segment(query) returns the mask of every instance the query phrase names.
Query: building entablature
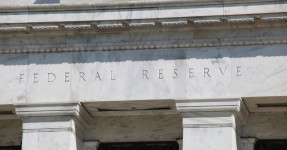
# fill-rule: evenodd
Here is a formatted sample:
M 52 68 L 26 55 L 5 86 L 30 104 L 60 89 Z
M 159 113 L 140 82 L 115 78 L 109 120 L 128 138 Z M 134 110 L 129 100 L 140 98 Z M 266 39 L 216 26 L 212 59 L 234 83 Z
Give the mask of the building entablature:
M 287 6 L 287 2 L 269 2 L 265 1 L 248 3 L 239 3 L 232 1 L 219 2 L 225 5 L 215 5 L 218 1 L 213 1 L 205 5 L 195 5 L 198 1 L 183 1 L 181 6 L 166 6 L 162 4 L 175 3 L 170 1 L 163 1 L 157 3 L 156 7 L 139 8 L 132 8 L 132 3 L 142 3 L 140 2 L 122 2 L 131 8 L 125 10 L 120 7 L 121 3 L 101 3 L 102 5 L 119 6 L 115 8 L 105 7 L 105 10 L 93 7 L 95 4 L 34 4 L 30 6 L 12 5 L 8 7 L 3 4 L 0 13 L 0 38 L 4 41 L 0 43 L 0 53 L 4 54 L 27 53 L 77 52 L 100 51 L 135 50 L 158 49 L 175 49 L 190 48 L 232 46 L 270 45 L 279 44 L 287 44 L 287 38 L 285 34 L 286 19 Z M 235 30 L 241 33 L 230 36 L 227 34 Z M 155 2 L 148 2 L 147 0 L 146 4 L 155 5 Z M 267 29 L 270 36 L 264 36 Z M 17 11 L 8 12 L 8 8 Z M 166 39 L 166 37 L 172 35 L 175 37 Z M 78 41 L 74 41 L 74 37 L 79 37 Z M 136 37 L 132 39 L 127 37 L 132 36 Z M 90 5 L 90 9 L 85 9 Z M 57 40 L 53 41 L 54 36 Z M 26 7 L 31 9 L 22 9 Z
M 141 147 L 152 146 L 161 149 L 158 145 L 173 147 L 172 150 L 254 150 L 255 140 L 270 139 L 287 139 L 286 130 L 287 97 L 286 93 L 287 85 L 287 50 L 287 1 L 277 0 L 156 0 L 135 1 L 119 0 L 34 0 L 11 0 L 0 2 L 0 86 L 0 149 L 4 146 L 22 146 L 22 150 L 51 150 L 55 149 L 68 150 L 104 150 L 110 146 L 123 147 L 134 149 L 135 144 Z

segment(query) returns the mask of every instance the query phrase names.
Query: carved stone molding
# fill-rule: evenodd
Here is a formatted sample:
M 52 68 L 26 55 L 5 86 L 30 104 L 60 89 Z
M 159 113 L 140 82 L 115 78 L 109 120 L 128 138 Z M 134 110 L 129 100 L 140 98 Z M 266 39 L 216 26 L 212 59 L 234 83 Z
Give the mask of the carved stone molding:
M 287 44 L 287 37 L 277 37 L 275 38 L 256 38 L 234 39 L 210 39 L 202 40 L 180 41 L 171 41 L 143 42 L 107 43 L 96 44 L 87 46 L 79 44 L 77 45 L 40 45 L 12 47 L 13 46 L 7 47 L 4 46 L 0 47 L 0 54 L 6 54 L 29 53 L 36 53 L 59 52 L 79 52 L 102 51 L 108 51 L 131 50 L 135 50 L 158 49 L 175 49 L 188 48 L 209 47 L 213 47 L 234 46 L 238 46 L 261 45 Z
M 132 32 L 136 31 L 153 30 L 170 30 L 174 29 L 178 30 L 184 28 L 188 29 L 201 28 L 223 27 L 227 27 L 235 25 L 238 26 L 250 26 L 254 25 L 259 26 L 274 25 L 274 23 L 286 25 L 287 17 L 283 16 L 268 17 L 258 16 L 252 16 L 254 17 L 246 16 L 239 19 L 233 16 L 231 17 L 226 17 L 222 17 L 210 18 L 206 17 L 202 18 L 170 18 L 163 21 L 159 20 L 141 20 L 141 23 L 137 23 L 132 20 L 126 21 L 112 20 L 116 23 L 111 24 L 109 20 L 108 22 L 102 21 L 100 25 L 99 23 L 94 21 L 88 22 L 84 22 L 80 24 L 51 22 L 43 24 L 36 23 L 18 24 L 17 23 L 11 24 L 0 24 L 0 33 L 23 32 L 33 33 L 34 32 L 65 32 L 82 31 L 105 32 L 117 32 L 128 31 Z M 123 22 L 120 24 L 115 22 Z
M 22 118 L 23 119 L 28 118 L 55 117 L 75 117 L 81 125 L 85 128 L 90 128 L 90 126 L 93 122 L 92 118 L 86 110 L 78 103 L 64 103 L 60 104 L 19 104 L 15 105 L 16 110 L 16 114 Z
M 212 99 L 192 100 L 176 100 L 176 106 L 178 111 L 183 114 L 195 114 L 197 115 L 201 113 L 203 114 L 211 112 L 214 113 L 218 112 L 219 113 L 232 113 L 239 119 L 242 124 L 246 124 L 249 114 L 249 113 L 245 105 L 241 99 L 242 98 L 228 98 L 224 99 Z M 216 114 L 213 115 L 216 116 Z
M 210 0 L 203 1 L 201 0 L 191 0 L 193 1 L 185 0 L 176 0 L 178 1 L 170 0 L 164 0 L 156 1 L 152 0 L 140 1 L 118 1 L 114 2 L 106 1 L 95 1 L 91 0 L 90 2 L 79 2 L 75 3 L 71 2 L 61 2 L 60 4 L 54 5 L 36 5 L 32 3 L 31 4 L 27 4 L 23 2 L 19 2 L 11 6 L 11 2 L 7 2 L 8 6 L 5 3 L 0 6 L 0 12 L 5 12 L 26 11 L 41 11 L 58 10 L 56 11 L 65 10 L 77 10 L 81 9 L 82 10 L 100 9 L 104 9 L 133 8 L 141 8 L 160 7 L 158 6 L 166 7 L 173 6 L 171 7 L 178 6 L 203 5 L 211 4 L 222 4 L 222 1 Z M 234 4 L 243 3 L 256 3 L 269 2 L 270 0 L 236 0 L 238 1 L 230 0 L 225 0 L 224 3 L 227 4 L 231 4 L 236 3 Z M 272 0 L 272 1 L 276 2 L 276 1 L 280 2 L 280 0 Z

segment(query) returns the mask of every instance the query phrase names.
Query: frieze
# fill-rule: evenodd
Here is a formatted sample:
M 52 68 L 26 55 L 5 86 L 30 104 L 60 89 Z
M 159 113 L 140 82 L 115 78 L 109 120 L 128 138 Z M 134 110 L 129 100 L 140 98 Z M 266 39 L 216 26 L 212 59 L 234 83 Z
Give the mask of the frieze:
M 78 82 L 88 82 L 97 81 L 112 80 L 110 81 L 117 80 L 121 80 L 117 78 L 119 77 L 118 73 L 113 70 L 111 70 L 107 73 L 99 72 L 90 73 L 86 72 L 73 72 L 75 73 L 68 72 L 64 72 L 61 74 L 57 74 L 53 72 L 44 73 L 34 72 L 28 75 L 31 79 L 28 79 L 30 81 L 35 84 L 39 83 L 40 82 L 46 82 L 51 83 L 57 80 L 62 80 L 62 82 L 71 82 L 72 79 L 77 79 Z M 227 72 L 232 72 L 233 75 L 237 77 L 241 77 L 242 75 L 242 66 L 236 66 L 232 68 L 231 68 L 227 66 L 223 67 L 217 67 L 211 68 L 207 67 L 201 68 L 188 68 L 185 70 L 187 74 L 187 78 L 191 79 L 196 77 L 199 76 L 195 74 L 195 70 L 201 72 L 201 77 L 206 78 L 211 78 L 220 76 L 223 77 L 225 76 Z M 173 68 L 175 69 L 169 70 L 161 69 L 157 69 L 156 73 L 151 73 L 149 69 L 138 70 L 137 74 L 141 74 L 139 79 L 142 80 L 148 80 L 152 78 L 155 79 L 159 79 L 159 80 L 167 78 L 175 79 L 183 75 L 179 73 L 179 69 Z M 22 73 L 18 75 L 19 84 L 20 83 L 24 83 L 27 78 L 27 74 L 23 73 Z M 172 72 L 172 74 L 169 74 L 165 72 Z M 209 71 L 213 68 L 213 72 Z M 75 75 L 77 77 L 71 77 Z

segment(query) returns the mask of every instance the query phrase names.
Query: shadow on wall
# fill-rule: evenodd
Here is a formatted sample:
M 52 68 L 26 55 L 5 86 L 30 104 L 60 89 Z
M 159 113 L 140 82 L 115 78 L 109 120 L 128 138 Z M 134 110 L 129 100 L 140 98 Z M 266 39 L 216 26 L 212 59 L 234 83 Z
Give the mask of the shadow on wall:
M 33 3 L 36 4 L 49 4 L 60 3 L 60 0 L 37 0 Z
M 172 60 L 211 59 L 213 64 L 224 62 L 223 58 L 235 58 L 266 57 L 266 58 L 271 57 L 283 57 L 287 56 L 287 52 L 285 47 L 281 45 L 253 45 L 255 46 L 219 47 L 208 47 L 187 49 L 153 50 L 155 49 L 141 50 L 132 50 L 110 51 L 94 51 L 78 52 L 44 53 L 32 53 L 18 54 L 0 55 L 0 65 L 16 65 L 39 64 L 60 64 L 64 63 L 73 64 L 85 64 L 98 62 L 99 63 L 103 63 L 122 62 L 131 61 L 135 62 L 146 61 L 152 62 L 153 61 L 163 60 L 167 61 Z

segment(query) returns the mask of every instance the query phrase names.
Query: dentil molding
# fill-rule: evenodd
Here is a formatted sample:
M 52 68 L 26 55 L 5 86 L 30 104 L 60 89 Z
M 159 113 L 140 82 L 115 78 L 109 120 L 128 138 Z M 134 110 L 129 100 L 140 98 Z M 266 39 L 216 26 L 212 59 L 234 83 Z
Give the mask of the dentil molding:
M 230 39 L 209 39 L 201 40 L 179 41 L 174 41 L 140 42 L 136 42 L 114 43 L 104 43 L 92 45 L 87 46 L 83 44 L 71 45 L 50 45 L 16 46 L 15 47 L 9 46 L 4 46 L 0 47 L 0 54 L 6 54 L 29 53 L 37 53 L 60 52 L 80 52 L 103 51 L 108 51 L 131 50 L 138 50 L 155 49 L 153 50 L 160 49 L 184 49 L 188 48 L 211 47 L 235 46 L 263 45 L 287 44 L 287 37 L 275 37 L 273 38 L 252 38 Z

